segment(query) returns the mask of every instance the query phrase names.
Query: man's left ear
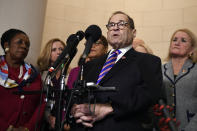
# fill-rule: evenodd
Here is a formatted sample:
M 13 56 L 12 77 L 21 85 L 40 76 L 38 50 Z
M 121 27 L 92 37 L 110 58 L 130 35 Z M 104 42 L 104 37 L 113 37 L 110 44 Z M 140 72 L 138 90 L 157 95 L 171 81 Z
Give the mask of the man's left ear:
M 134 39 L 136 36 L 136 29 L 134 29 L 132 30 L 133 34 Z

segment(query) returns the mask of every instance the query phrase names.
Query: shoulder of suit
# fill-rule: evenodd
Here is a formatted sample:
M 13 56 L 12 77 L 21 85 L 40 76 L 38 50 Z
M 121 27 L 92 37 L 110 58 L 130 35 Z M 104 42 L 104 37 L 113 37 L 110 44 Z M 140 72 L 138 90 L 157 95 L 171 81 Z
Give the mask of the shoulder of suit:
M 161 61 L 161 59 L 157 56 L 151 54 L 138 52 L 136 50 L 136 55 L 139 59 L 146 60 L 150 60 Z

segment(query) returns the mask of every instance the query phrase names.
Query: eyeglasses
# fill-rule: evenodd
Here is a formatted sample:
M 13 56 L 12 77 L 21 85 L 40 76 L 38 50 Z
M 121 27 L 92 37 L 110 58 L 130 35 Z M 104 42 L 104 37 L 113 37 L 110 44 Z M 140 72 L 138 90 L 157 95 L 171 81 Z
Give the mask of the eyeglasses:
M 117 24 L 117 26 L 119 29 L 124 29 L 128 24 L 128 22 L 122 21 L 121 21 L 117 23 L 112 22 L 107 24 L 106 26 L 108 30 L 112 30 Z

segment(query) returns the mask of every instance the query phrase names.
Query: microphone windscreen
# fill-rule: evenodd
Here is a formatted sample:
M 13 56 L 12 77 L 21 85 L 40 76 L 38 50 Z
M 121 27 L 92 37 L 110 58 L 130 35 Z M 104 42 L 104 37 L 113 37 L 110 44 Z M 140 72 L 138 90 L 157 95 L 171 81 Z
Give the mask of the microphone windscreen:
M 71 34 L 68 38 L 66 42 L 68 47 L 70 45 L 71 45 L 73 41 L 75 41 L 77 38 L 75 34 Z
M 84 38 L 85 34 L 83 31 L 78 31 L 76 34 L 79 41 L 80 41 Z
M 85 33 L 85 37 L 87 41 L 89 37 L 92 37 L 93 42 L 95 42 L 101 37 L 102 33 L 102 32 L 99 26 L 95 25 L 91 25 L 86 29 Z

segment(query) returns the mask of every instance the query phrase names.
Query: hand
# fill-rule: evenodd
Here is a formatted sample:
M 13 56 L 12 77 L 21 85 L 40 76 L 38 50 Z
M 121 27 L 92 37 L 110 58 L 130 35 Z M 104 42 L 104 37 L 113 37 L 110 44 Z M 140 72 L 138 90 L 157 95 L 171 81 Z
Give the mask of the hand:
M 91 105 L 87 104 L 81 104 L 77 105 L 75 104 L 72 108 L 71 113 L 74 117 L 76 119 L 76 123 L 80 123 L 88 127 L 92 127 L 93 125 L 92 126 L 93 118 L 93 113 L 90 111 Z
M 48 119 L 49 123 L 52 128 L 54 129 L 55 127 L 55 122 L 56 118 L 54 116 L 50 115 L 49 114 Z
M 104 118 L 108 115 L 112 113 L 113 111 L 113 109 L 110 104 L 90 104 L 92 105 L 86 104 L 80 104 L 78 105 L 74 105 L 72 109 L 72 113 L 76 120 L 76 123 L 80 123 L 87 127 L 93 127 L 93 123 L 96 121 L 98 121 Z

